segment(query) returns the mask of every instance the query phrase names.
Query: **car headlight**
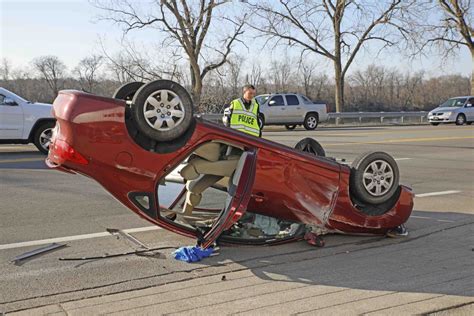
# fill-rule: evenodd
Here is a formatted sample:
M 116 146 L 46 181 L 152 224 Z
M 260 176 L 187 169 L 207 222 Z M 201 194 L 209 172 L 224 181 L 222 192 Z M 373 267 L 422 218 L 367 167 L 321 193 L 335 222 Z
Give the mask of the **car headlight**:
M 451 112 L 446 112 L 442 115 L 449 116 L 453 113 Z

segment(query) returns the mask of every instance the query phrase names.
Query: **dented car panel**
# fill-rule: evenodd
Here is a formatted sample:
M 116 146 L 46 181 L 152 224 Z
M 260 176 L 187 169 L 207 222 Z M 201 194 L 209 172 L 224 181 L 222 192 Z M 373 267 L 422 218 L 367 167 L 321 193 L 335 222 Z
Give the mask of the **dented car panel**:
M 380 234 L 407 221 L 413 208 L 413 192 L 407 187 L 400 184 L 396 197 L 383 205 L 383 211 L 360 205 L 351 196 L 349 188 L 350 168 L 327 158 L 314 156 L 268 140 L 255 137 L 196 118 L 185 142 L 177 149 L 161 153 L 144 149 L 134 138 L 127 126 L 125 101 L 99 97 L 76 91 L 62 91 L 55 101 L 53 113 L 57 121 L 47 162 L 48 166 L 63 171 L 81 174 L 93 178 L 123 204 L 138 215 L 152 223 L 179 234 L 204 240 L 206 245 L 211 244 L 223 231 L 231 228 L 246 211 L 267 216 L 281 220 L 319 227 L 330 232 L 358 234 Z M 236 195 L 232 196 L 232 210 L 214 222 L 219 222 L 203 233 L 198 226 L 179 225 L 171 217 L 184 218 L 188 215 L 160 207 L 157 188 L 171 172 L 196 154 L 197 148 L 211 142 L 218 142 L 223 149 L 227 146 L 240 150 L 241 160 L 245 152 L 247 161 L 243 164 Z M 227 175 L 214 187 L 226 188 L 229 195 L 231 177 Z M 141 205 L 136 201 L 137 196 L 145 202 Z M 204 212 L 196 206 L 195 211 Z

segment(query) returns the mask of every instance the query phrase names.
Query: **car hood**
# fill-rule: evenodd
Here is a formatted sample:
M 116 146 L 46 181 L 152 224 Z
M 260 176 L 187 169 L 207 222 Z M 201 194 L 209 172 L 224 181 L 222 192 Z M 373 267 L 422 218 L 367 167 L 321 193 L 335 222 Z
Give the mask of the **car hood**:
M 459 109 L 461 107 L 438 107 L 430 111 L 431 113 L 438 112 L 451 112 Z
M 45 118 L 53 117 L 52 112 L 52 108 L 53 110 L 52 104 L 40 103 L 28 103 L 24 105 L 24 107 L 28 113 Z

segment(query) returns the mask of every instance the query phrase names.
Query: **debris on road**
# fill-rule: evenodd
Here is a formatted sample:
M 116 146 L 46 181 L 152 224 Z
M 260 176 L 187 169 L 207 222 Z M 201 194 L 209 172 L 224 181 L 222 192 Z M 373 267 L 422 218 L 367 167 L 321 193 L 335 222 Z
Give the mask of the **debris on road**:
M 15 264 L 15 265 L 19 265 L 25 260 L 31 258 L 35 256 L 38 256 L 47 252 L 67 246 L 67 244 L 63 244 L 54 243 L 50 244 L 50 245 L 33 250 L 25 253 L 14 258 L 11 262 Z
M 204 258 L 211 256 L 214 251 L 214 248 L 210 248 L 204 249 L 198 246 L 190 246 L 186 247 L 182 247 L 178 249 L 172 253 L 175 259 L 181 261 L 188 262 L 188 263 L 192 262 L 196 262 L 200 261 Z
M 123 256 L 132 255 L 144 255 L 147 253 L 151 253 L 159 250 L 172 249 L 176 249 L 176 247 L 168 246 L 163 247 L 149 248 L 146 249 L 127 252 L 114 254 L 105 254 L 97 256 L 82 257 L 64 258 L 63 257 L 59 258 L 59 260 L 64 261 L 71 261 L 86 260 L 90 260 L 105 259 Z

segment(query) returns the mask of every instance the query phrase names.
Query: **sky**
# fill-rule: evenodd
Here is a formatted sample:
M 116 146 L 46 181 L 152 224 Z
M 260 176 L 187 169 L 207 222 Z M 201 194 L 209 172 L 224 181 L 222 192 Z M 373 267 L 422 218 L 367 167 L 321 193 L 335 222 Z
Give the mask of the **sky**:
M 120 27 L 108 21 L 104 21 L 97 19 L 102 12 L 91 5 L 88 0 L 0 0 L 0 58 L 7 58 L 14 67 L 28 67 L 34 58 L 43 55 L 57 55 L 71 70 L 83 58 L 101 52 L 100 44 L 102 40 L 107 51 L 115 52 L 120 50 L 120 41 L 122 34 Z M 436 55 L 426 56 L 410 61 L 400 53 L 392 52 L 383 53 L 375 58 L 373 54 L 362 54 L 357 58 L 350 71 L 364 69 L 368 65 L 374 63 L 397 69 L 403 72 L 424 70 L 428 75 L 434 76 L 442 74 L 458 74 L 470 76 L 472 71 L 472 63 L 470 54 L 467 48 L 463 48 L 454 56 L 448 60 L 442 60 Z M 251 51 L 258 51 L 257 60 L 266 66 L 271 59 L 281 59 L 286 57 L 282 49 L 260 48 L 263 42 L 256 40 L 250 40 Z M 150 30 L 132 32 L 128 38 L 139 43 L 145 47 L 155 45 L 156 33 Z M 317 56 L 311 56 L 323 72 L 331 73 L 331 65 Z M 287 49 L 290 55 L 299 55 L 295 50 Z M 240 46 L 239 51 L 247 55 L 247 49 Z M 152 0 L 135 0 L 144 3 Z M 253 46 L 259 47 L 254 50 Z

